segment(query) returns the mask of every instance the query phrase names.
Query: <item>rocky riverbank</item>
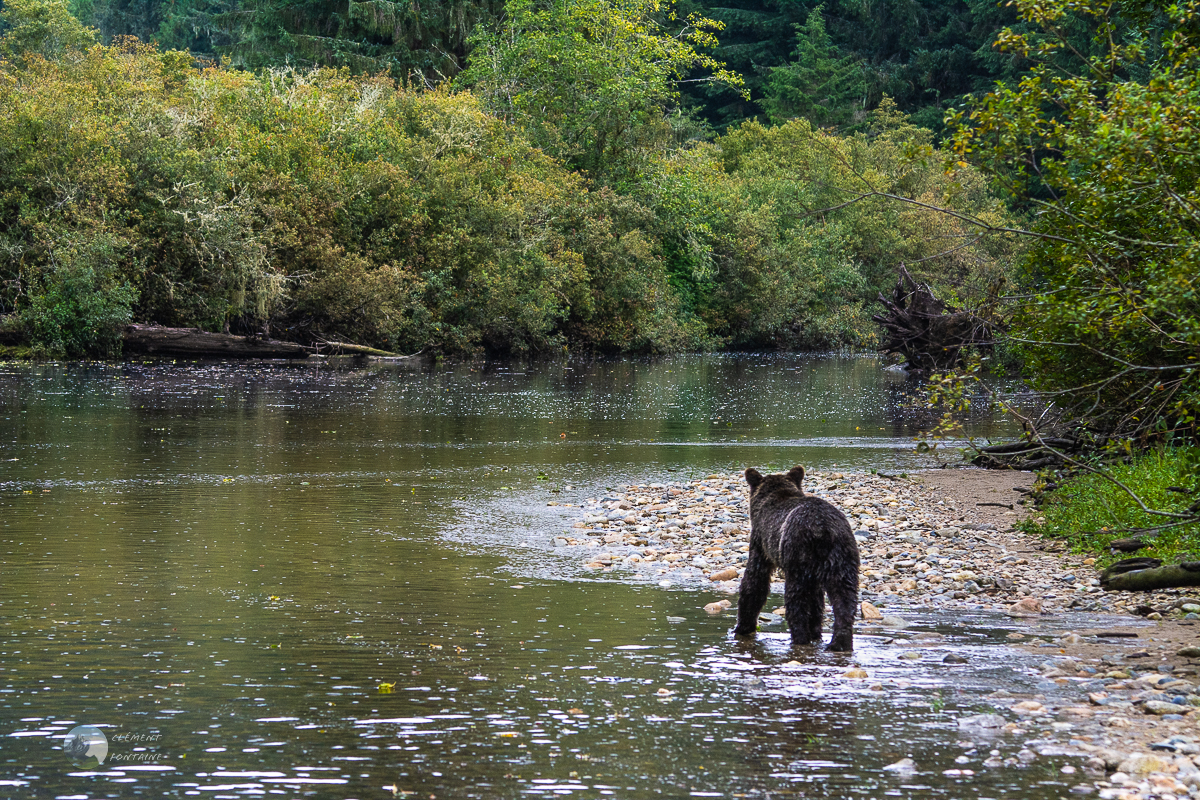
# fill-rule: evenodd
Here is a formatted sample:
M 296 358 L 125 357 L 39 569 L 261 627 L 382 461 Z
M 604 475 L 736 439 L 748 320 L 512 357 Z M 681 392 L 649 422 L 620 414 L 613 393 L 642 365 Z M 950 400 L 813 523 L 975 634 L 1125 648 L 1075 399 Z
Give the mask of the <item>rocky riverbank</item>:
M 1192 661 L 1200 631 L 1200 601 L 1177 591 L 1129 595 L 1101 591 L 1093 558 L 1066 555 L 1012 527 L 1025 511 L 1014 488 L 1030 483 L 1032 474 L 945 470 L 904 476 L 834 472 L 809 474 L 804 489 L 833 503 L 851 520 L 862 558 L 860 585 L 863 601 L 859 632 L 881 634 L 903 660 L 938 642 L 939 633 L 908 633 L 907 612 L 994 612 L 1013 621 L 1006 645 L 1042 656 L 1036 679 L 1054 690 L 1051 694 L 999 691 L 987 697 L 998 713 L 961 718 L 963 745 L 985 747 L 970 740 L 997 737 L 981 767 L 1020 766 L 1042 756 L 1077 757 L 1061 769 L 1088 779 L 1073 790 L 1107 798 L 1200 797 L 1200 690 Z M 579 505 L 583 517 L 554 541 L 557 547 L 578 549 L 584 567 L 599 572 L 624 571 L 662 584 L 699 583 L 718 595 L 704 609 L 721 614 L 734 603 L 719 596 L 734 594 L 747 556 L 749 527 L 746 486 L 740 473 L 682 482 L 630 486 Z M 782 607 L 762 616 L 764 630 L 783 630 Z M 845 672 L 845 680 L 871 681 L 868 671 L 855 667 Z M 1089 624 L 1100 614 L 1105 621 L 1103 630 Z

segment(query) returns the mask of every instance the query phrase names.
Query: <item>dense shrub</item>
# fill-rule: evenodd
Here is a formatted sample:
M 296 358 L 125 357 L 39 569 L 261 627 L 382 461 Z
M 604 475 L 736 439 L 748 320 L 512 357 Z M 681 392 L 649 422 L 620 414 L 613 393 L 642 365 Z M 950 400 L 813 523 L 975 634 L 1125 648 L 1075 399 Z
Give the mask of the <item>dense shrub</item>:
M 1014 333 L 1035 387 L 1053 395 L 1058 414 L 1046 417 L 1056 425 L 1125 451 L 1153 439 L 1196 439 L 1200 432 L 1200 296 L 1197 291 L 1200 272 L 1200 159 L 1200 9 L 1194 4 L 1120 2 L 1094 5 L 1058 1 L 1020 6 L 1023 20 L 1043 31 L 1042 36 L 1005 31 L 998 42 L 1005 50 L 1036 60 L 1036 65 L 1023 79 L 999 86 L 957 117 L 956 147 L 961 155 L 978 163 L 1024 203 L 1037 210 L 1036 242 L 1024 267 L 1027 292 L 1015 309 Z M 1065 34 L 1074 29 L 1092 33 L 1085 47 Z
M 928 148 L 928 135 L 894 115 L 851 140 L 816 131 L 800 121 L 769 129 L 752 123 L 717 141 L 642 151 L 639 168 L 609 186 L 590 181 L 531 144 L 519 126 L 487 112 L 470 92 L 408 89 L 385 77 L 353 77 L 347 71 L 277 69 L 258 74 L 195 63 L 189 55 L 128 41 L 45 57 L 37 52 L 0 66 L 0 314 L 12 314 L 45 353 L 106 354 L 118 349 L 120 326 L 130 320 L 274 335 L 306 342 L 337 338 L 397 350 L 544 352 L 568 345 L 614 351 L 665 351 L 714 347 L 831 347 L 870 343 L 867 306 L 901 260 L 917 260 L 948 294 L 1002 268 L 1006 255 L 966 243 L 964 231 L 926 210 L 865 200 L 830 211 L 860 193 L 864 177 L 889 191 L 955 206 L 979 215 L 1000 213 L 969 171 L 953 176 L 906 154 Z

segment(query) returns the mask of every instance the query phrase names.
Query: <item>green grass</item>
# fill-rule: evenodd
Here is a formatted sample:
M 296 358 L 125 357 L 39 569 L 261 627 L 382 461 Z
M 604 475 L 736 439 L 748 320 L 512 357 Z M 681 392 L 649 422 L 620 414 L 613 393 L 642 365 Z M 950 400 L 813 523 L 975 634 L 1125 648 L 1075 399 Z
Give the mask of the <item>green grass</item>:
M 1118 486 L 1098 475 L 1082 475 L 1064 481 L 1059 488 L 1049 493 L 1038 513 L 1021 525 L 1028 532 L 1066 541 L 1073 551 L 1100 556 L 1101 565 L 1130 556 L 1124 553 L 1111 554 L 1107 545 L 1113 540 L 1139 536 L 1150 543 L 1135 555 L 1159 558 L 1166 563 L 1200 560 L 1200 525 L 1193 524 L 1165 530 L 1152 536 L 1129 531 L 1163 524 L 1169 520 L 1146 513 Z M 1110 467 L 1112 475 L 1138 494 L 1150 508 L 1181 513 L 1200 496 L 1167 491 L 1167 487 L 1200 488 L 1197 474 L 1190 470 L 1183 448 L 1170 448 L 1138 456 L 1130 463 Z

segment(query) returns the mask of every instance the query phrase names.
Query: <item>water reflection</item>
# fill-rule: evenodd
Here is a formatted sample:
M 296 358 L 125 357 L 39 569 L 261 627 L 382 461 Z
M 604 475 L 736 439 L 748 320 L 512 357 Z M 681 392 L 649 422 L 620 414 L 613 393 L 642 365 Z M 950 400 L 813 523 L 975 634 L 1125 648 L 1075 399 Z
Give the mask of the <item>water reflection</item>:
M 1009 622 L 988 616 L 914 619 L 970 658 L 956 670 L 937 663 L 936 646 L 913 662 L 882 632 L 862 634 L 852 657 L 792 648 L 781 630 L 745 647 L 727 637 L 732 620 L 699 610 L 713 596 L 688 583 L 665 589 L 614 574 L 597 578 L 550 545 L 577 511 L 545 504 L 575 502 L 619 485 L 759 466 L 919 467 L 896 381 L 872 359 L 717 356 L 544 365 L 299 366 L 277 365 L 0 365 L 0 792 L 36 796 L 257 796 L 384 797 L 404 793 L 441 797 L 930 796 L 1052 797 L 1064 788 L 1050 765 L 996 772 L 982 768 L 986 747 L 961 764 L 955 717 L 996 687 L 1027 680 L 1020 659 L 995 654 Z M 99 725 L 108 735 L 110 754 L 105 763 L 76 768 L 60 750 L 65 735 L 77 724 Z M 881 767 L 908 755 L 920 765 L 916 775 L 893 775 Z M 1003 424 L 981 415 L 976 433 L 1001 433 Z M 869 681 L 844 677 L 850 665 L 868 670 Z

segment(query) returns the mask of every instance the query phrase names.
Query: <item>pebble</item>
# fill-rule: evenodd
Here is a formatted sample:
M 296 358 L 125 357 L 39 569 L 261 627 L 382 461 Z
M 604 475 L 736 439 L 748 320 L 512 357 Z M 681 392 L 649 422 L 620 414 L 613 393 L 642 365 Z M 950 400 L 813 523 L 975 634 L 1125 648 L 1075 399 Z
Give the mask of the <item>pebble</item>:
M 980 714 L 961 717 L 957 720 L 958 725 L 960 729 L 997 729 L 1002 728 L 1007 724 L 1007 720 L 999 714 L 990 713 L 988 714 Z
M 812 472 L 805 478 L 805 491 L 835 504 L 850 520 L 858 538 L 861 559 L 860 584 L 862 599 L 881 611 L 887 596 L 908 603 L 942 606 L 972 603 L 984 608 L 1033 618 L 1071 607 L 1104 613 L 1126 613 L 1149 598 L 1106 594 L 1099 589 L 1097 574 L 1092 566 L 1068 567 L 1056 556 L 996 535 L 1009 524 L 980 523 L 975 508 L 956 508 L 917 480 L 859 473 Z M 556 547 L 584 551 L 583 563 L 592 569 L 633 572 L 651 578 L 670 577 L 733 594 L 748 557 L 749 531 L 747 488 L 741 473 L 710 475 L 703 479 L 633 485 L 575 506 L 574 527 L 554 537 Z M 596 556 L 602 546 L 610 553 L 608 563 Z M 879 622 L 864 609 L 863 620 Z
M 906 774 L 910 774 L 916 772 L 916 765 L 912 758 L 903 758 L 898 761 L 881 768 L 886 771 Z
M 1012 617 L 1035 617 L 1042 615 L 1042 600 L 1031 597 L 1024 597 L 1009 607 L 1005 612 Z
M 1008 529 L 1015 519 L 1010 513 L 1000 525 L 980 524 L 974 508 L 956 507 L 952 498 L 942 498 L 916 480 L 859 473 L 809 472 L 804 491 L 832 502 L 849 518 L 860 550 L 861 622 L 899 632 L 912 624 L 895 612 L 907 608 L 988 610 L 1009 615 L 1020 628 L 1069 609 L 1100 614 L 1133 614 L 1139 605 L 1154 608 L 1148 618 L 1200 619 L 1200 599 L 1180 599 L 1179 592 L 1107 593 L 1100 589 L 1094 558 L 1075 563 Z M 1200 788 L 1200 737 L 1169 735 L 1195 729 L 1200 689 L 1128 654 L 1102 658 L 1103 663 L 1056 657 L 1042 664 L 1042 679 L 1063 686 L 1075 680 L 1091 705 L 1051 705 L 1002 691 L 991 696 L 1001 713 L 959 718 L 960 729 L 993 735 L 1070 737 L 1077 768 L 1098 778 L 1096 787 L 1071 787 L 1072 794 L 1088 789 L 1103 798 L 1199 797 Z M 748 490 L 740 472 L 687 481 L 637 484 L 566 509 L 575 514 L 551 543 L 562 552 L 577 553 L 588 569 L 637 575 L 662 585 L 706 586 L 712 592 L 734 594 L 749 554 Z M 987 768 L 1023 766 L 1041 756 L 1071 757 L 1039 743 L 1005 758 L 993 750 L 982 763 Z M 1049 641 L 1030 630 L 1006 633 L 1008 640 L 1052 649 L 1053 654 L 1091 639 L 1069 631 Z M 915 636 L 895 657 L 919 662 L 932 647 L 930 664 L 961 663 L 955 653 L 936 660 L 936 638 Z M 1157 726 L 1157 753 L 1128 751 L 1118 740 L 1148 726 Z M 882 768 L 897 774 L 914 774 L 918 769 L 910 757 Z M 1200 660 L 1200 645 L 1178 649 L 1177 657 Z M 705 605 L 707 613 L 719 614 L 732 606 L 727 599 Z M 867 679 L 867 671 L 855 666 L 843 673 L 845 678 Z M 1101 732 L 1104 746 L 1075 744 L 1095 739 L 1089 732 Z M 888 691 L 892 685 L 874 681 L 867 690 Z M 774 592 L 782 591 L 782 575 L 775 575 Z M 780 623 L 782 610 L 769 618 Z
M 1124 773 L 1128 775 L 1143 775 L 1158 772 L 1162 773 L 1175 771 L 1174 764 L 1159 756 L 1147 753 L 1136 753 L 1131 755 L 1119 764 L 1117 768 L 1118 773 Z
M 1183 714 L 1192 710 L 1192 707 L 1171 702 L 1166 702 L 1158 700 L 1146 700 L 1143 704 L 1143 708 L 1146 713 L 1160 716 L 1171 714 Z

